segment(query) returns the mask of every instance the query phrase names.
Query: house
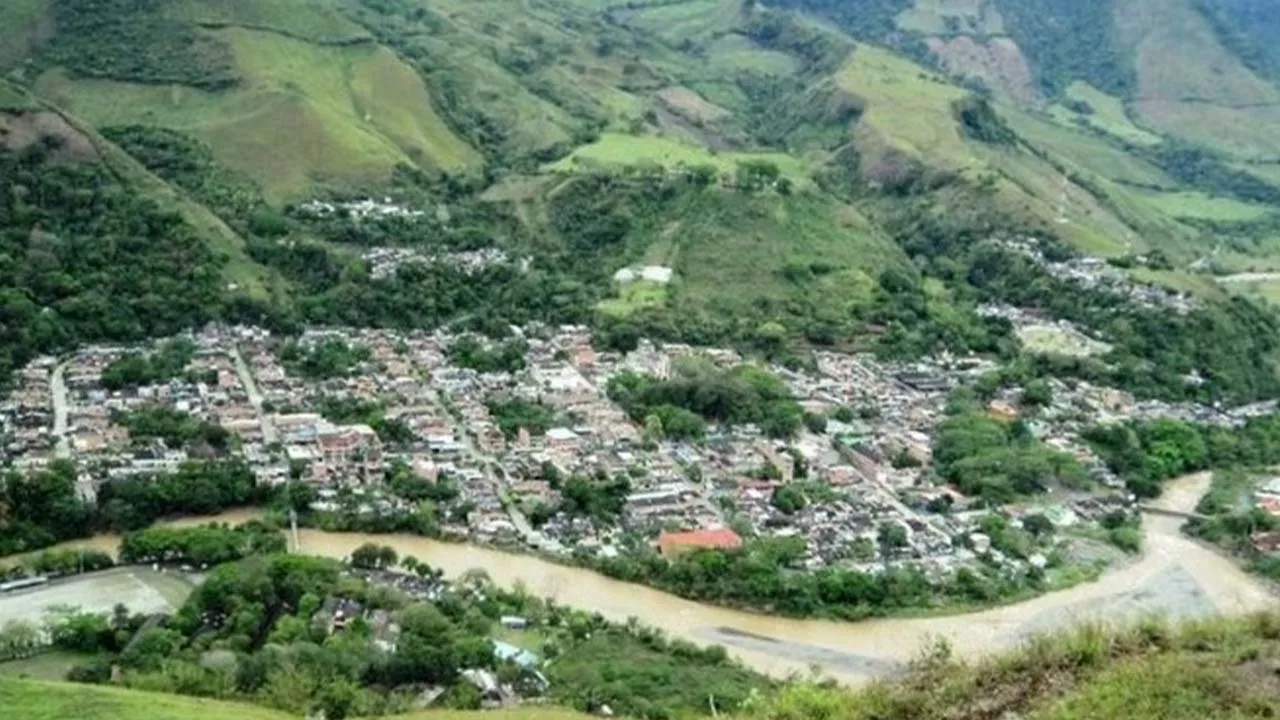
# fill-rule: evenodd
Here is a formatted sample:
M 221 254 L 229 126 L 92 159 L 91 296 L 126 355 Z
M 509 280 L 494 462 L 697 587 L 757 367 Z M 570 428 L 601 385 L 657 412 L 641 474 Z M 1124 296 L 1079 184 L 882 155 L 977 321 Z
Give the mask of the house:
M 571 449 L 577 446 L 579 442 L 579 435 L 569 428 L 557 427 L 548 430 L 546 434 L 547 446 L 553 449 Z
M 692 550 L 704 548 L 727 549 L 741 548 L 743 542 L 741 537 L 731 529 L 725 528 L 714 528 L 685 532 L 665 532 L 660 535 L 658 543 L 660 553 L 665 557 L 671 558 Z
M 510 661 L 527 670 L 536 670 L 541 664 L 540 658 L 532 652 L 506 642 L 495 640 L 491 640 L 495 658 L 500 661 Z
M 1003 422 L 1014 422 L 1019 416 L 1019 410 L 1007 401 L 997 399 L 991 401 L 988 406 L 988 413 L 995 420 Z
M 1280 532 L 1257 532 L 1250 537 L 1254 548 L 1257 552 L 1265 554 L 1275 554 L 1280 553 Z

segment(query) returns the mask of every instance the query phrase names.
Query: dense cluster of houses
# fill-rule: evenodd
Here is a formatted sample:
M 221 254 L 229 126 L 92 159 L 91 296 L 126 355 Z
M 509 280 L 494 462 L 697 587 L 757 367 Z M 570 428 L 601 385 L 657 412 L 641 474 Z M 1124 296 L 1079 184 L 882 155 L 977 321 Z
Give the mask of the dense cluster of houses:
M 318 487 L 317 509 L 376 514 L 407 512 L 414 506 L 384 485 L 388 467 L 401 462 L 426 481 L 448 478 L 459 490 L 443 530 L 478 542 L 520 542 L 550 553 L 586 552 L 607 556 L 622 552 L 637 536 L 669 553 L 700 537 L 720 547 L 751 535 L 805 538 L 805 567 L 873 563 L 880 553 L 870 553 L 886 523 L 901 527 L 909 541 L 893 553 L 942 569 L 972 556 L 953 539 L 973 531 L 973 514 L 929 512 L 934 500 L 963 511 L 967 498 L 934 482 L 929 469 L 931 447 L 951 389 L 993 368 L 989 360 L 943 357 L 916 363 L 890 363 L 865 355 L 820 352 L 808 373 L 772 367 L 807 412 L 828 418 L 824 428 L 806 428 L 792 440 L 771 439 L 754 426 L 712 427 L 703 443 L 649 437 L 604 393 L 609 379 L 624 371 L 667 377 L 680 358 L 696 354 L 726 368 L 744 361 L 736 352 L 646 343 L 626 355 L 594 350 L 587 327 L 517 328 L 527 345 L 524 370 L 483 374 L 451 363 L 448 350 L 459 338 L 443 333 L 314 328 L 296 340 L 303 349 L 335 340 L 369 349 L 367 360 L 342 377 L 314 381 L 292 374 L 281 360 L 282 339 L 255 327 L 210 327 L 188 336 L 195 349 L 186 371 L 158 384 L 112 391 L 102 385 L 102 371 L 123 355 L 148 348 L 88 347 L 64 359 L 42 358 L 17 374 L 17 387 L 0 407 L 6 453 L 17 466 L 38 466 L 60 456 L 77 460 L 81 493 L 90 498 L 107 478 L 172 471 L 190 459 L 193 449 L 135 442 L 118 420 L 120 413 L 159 404 L 221 426 L 238 438 L 231 451 L 244 457 L 262 484 L 304 482 Z M 1227 410 L 1137 401 L 1125 393 L 1080 382 L 1054 382 L 1052 403 L 1025 420 L 1033 435 L 1081 460 L 1108 493 L 1122 486 L 1078 437 L 1085 426 L 1137 417 L 1177 417 L 1231 425 L 1275 406 Z M 560 511 L 565 477 L 627 478 L 628 488 L 620 517 L 609 520 Z M 377 409 L 377 414 L 407 427 L 411 437 L 389 442 L 365 419 L 326 420 L 324 406 L 332 402 Z M 537 405 L 552 421 L 542 427 L 503 428 L 491 413 L 494 398 Z M 1033 508 L 1067 524 L 1096 515 L 1096 496 L 1049 497 Z M 989 413 L 1008 421 L 1023 415 L 1016 390 L 993 399 Z M 808 501 L 800 509 L 776 507 L 779 489 L 798 483 Z
M 1038 240 L 1032 237 L 1002 242 L 1007 248 L 1025 255 L 1054 277 L 1085 289 L 1113 293 L 1138 306 L 1172 311 L 1183 315 L 1200 306 L 1196 298 L 1188 293 L 1179 292 L 1154 285 L 1138 282 L 1125 270 L 1108 264 L 1105 259 L 1089 256 L 1077 256 L 1062 260 L 1052 260 L 1045 255 Z

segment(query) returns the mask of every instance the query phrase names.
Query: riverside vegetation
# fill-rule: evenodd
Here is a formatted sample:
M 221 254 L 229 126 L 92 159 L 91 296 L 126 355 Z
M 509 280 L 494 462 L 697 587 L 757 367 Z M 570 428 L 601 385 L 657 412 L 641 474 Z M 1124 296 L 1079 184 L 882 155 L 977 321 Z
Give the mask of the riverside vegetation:
M 1208 716 L 1239 719 L 1271 717 L 1277 711 L 1273 669 L 1277 657 L 1276 616 L 1264 615 L 1242 620 L 1205 622 L 1178 627 L 1153 620 L 1127 630 L 1105 630 L 1094 627 L 1032 640 L 1021 650 L 971 665 L 950 660 L 944 645 L 921 657 L 902 678 L 857 692 L 799 682 L 753 696 L 731 715 L 744 720 L 794 720 L 818 717 L 854 720 L 877 718 L 909 720 L 978 720 L 1012 714 L 1037 720 L 1123 716 L 1146 720 L 1199 720 Z M 137 720 L 176 720 L 194 713 L 221 720 L 283 720 L 295 715 L 243 704 L 204 701 L 137 690 L 40 682 L 0 677 L 0 700 L 33 720 L 66 720 L 70 718 Z M 524 720 L 565 720 L 588 716 L 542 708 L 498 711 L 496 716 Z M 482 716 L 456 711 L 435 710 L 404 716 L 413 720 L 472 720 Z

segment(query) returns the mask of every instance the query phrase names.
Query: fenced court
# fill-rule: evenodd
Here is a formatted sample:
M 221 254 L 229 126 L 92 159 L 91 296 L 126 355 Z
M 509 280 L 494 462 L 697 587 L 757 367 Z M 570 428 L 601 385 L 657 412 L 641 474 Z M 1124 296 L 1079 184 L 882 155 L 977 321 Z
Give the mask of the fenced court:
M 0 626 L 12 620 L 24 620 L 38 625 L 50 609 L 65 606 L 77 607 L 86 612 L 110 613 L 117 604 L 123 604 L 133 613 L 171 612 L 180 606 L 192 589 L 192 585 L 180 576 L 170 573 L 162 573 L 139 567 L 126 567 L 75 577 L 55 580 L 44 586 L 0 594 Z

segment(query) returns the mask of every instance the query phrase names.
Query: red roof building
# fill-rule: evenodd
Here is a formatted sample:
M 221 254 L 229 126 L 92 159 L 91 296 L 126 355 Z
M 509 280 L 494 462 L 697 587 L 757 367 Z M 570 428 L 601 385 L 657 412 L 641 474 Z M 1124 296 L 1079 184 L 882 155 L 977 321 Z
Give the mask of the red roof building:
M 742 546 L 742 538 L 732 530 L 727 528 L 716 528 L 685 532 L 665 532 L 660 535 L 658 543 L 660 553 L 665 557 L 671 558 L 692 550 L 703 548 L 734 549 Z

